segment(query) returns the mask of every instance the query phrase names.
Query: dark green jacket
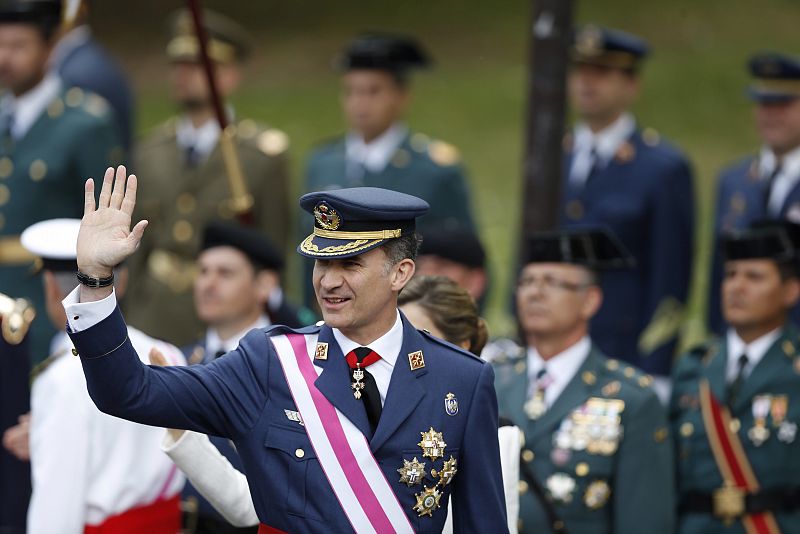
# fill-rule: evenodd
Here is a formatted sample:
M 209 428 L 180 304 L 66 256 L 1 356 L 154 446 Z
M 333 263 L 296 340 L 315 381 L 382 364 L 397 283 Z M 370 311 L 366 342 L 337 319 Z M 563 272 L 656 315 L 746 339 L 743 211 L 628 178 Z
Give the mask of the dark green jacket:
M 524 409 L 528 391 L 527 355 L 523 347 L 494 362 L 500 415 L 509 418 L 524 430 L 525 440 L 521 461 L 531 469 L 539 483 L 549 495 L 559 477 L 575 487 L 563 499 L 554 501 L 554 508 L 570 534 L 608 533 L 625 534 L 633 533 L 670 534 L 674 527 L 674 489 L 672 448 L 668 433 L 665 411 L 650 386 L 652 379 L 633 368 L 608 359 L 594 348 L 553 405 L 537 420 L 529 419 Z M 556 443 L 559 433 L 594 406 L 610 405 L 624 403 L 619 422 L 621 433 L 614 450 L 606 453 L 590 452 L 591 445 L 581 450 L 557 448 Z M 542 534 L 553 532 L 541 504 L 521 475 L 520 492 L 520 532 Z M 604 489 L 611 491 L 604 497 Z
M 761 489 L 800 487 L 800 439 L 788 438 L 785 429 L 781 440 L 781 421 L 790 426 L 800 423 L 800 353 L 796 352 L 800 344 L 800 334 L 794 326 L 788 324 L 781 335 L 743 382 L 731 411 L 731 417 L 739 423 L 733 423 Z M 680 359 L 674 371 L 670 417 L 676 451 L 679 500 L 690 491 L 709 493 L 723 486 L 723 480 L 713 456 L 703 421 L 698 395 L 700 379 L 707 379 L 714 395 L 720 403 L 725 404 L 728 397 L 728 385 L 726 379 L 727 343 L 724 338 L 692 351 Z M 779 412 L 771 413 L 767 419 L 770 435 L 762 444 L 756 445 L 748 436 L 748 432 L 754 425 L 753 402 L 756 396 L 765 395 L 786 396 L 788 400 L 787 412 L 783 417 Z M 710 514 L 686 513 L 679 516 L 679 533 L 745 533 L 738 520 L 728 527 Z M 793 513 L 775 513 L 782 532 L 800 532 L 800 510 Z

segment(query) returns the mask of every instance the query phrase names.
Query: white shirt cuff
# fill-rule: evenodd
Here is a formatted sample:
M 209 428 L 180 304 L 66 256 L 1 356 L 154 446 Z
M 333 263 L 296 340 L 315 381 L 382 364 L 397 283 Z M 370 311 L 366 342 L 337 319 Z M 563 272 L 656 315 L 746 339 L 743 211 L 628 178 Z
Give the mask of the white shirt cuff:
M 117 303 L 114 289 L 109 296 L 99 301 L 87 302 L 80 302 L 80 286 L 77 286 L 62 302 L 66 313 L 69 330 L 74 333 L 85 330 L 94 326 L 111 315 L 116 307 Z

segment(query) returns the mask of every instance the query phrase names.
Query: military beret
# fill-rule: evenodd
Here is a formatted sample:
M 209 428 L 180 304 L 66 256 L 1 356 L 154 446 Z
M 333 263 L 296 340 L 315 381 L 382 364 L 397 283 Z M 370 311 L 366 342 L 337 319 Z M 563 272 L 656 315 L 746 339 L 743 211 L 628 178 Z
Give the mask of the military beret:
M 745 229 L 730 232 L 722 236 L 723 257 L 727 260 L 760 259 L 770 259 L 780 263 L 792 263 L 797 261 L 800 253 L 800 225 L 784 220 L 761 220 L 755 222 Z
M 761 102 L 787 100 L 800 97 L 800 58 L 773 52 L 756 54 L 748 61 L 748 67 L 753 79 L 748 89 L 748 94 L 752 100 Z
M 426 213 L 429 209 L 428 203 L 414 196 L 390 190 L 370 187 L 360 187 L 308 193 L 299 198 L 301 207 L 314 215 L 314 226 L 312 234 L 302 241 L 297 249 L 301 255 L 313 258 L 344 258 L 361 254 L 379 246 L 388 240 L 414 234 L 416 218 Z
M 284 262 L 282 255 L 267 237 L 255 229 L 224 222 L 216 221 L 208 224 L 204 229 L 200 251 L 216 247 L 232 247 L 239 250 L 247 256 L 253 264 L 260 268 L 269 269 L 278 271 L 283 268 Z
M 635 70 L 639 67 L 641 62 L 649 53 L 649 46 L 643 39 L 630 33 L 589 24 L 581 28 L 575 33 L 572 48 L 572 58 L 575 63 L 589 64 L 626 70 Z
M 535 233 L 528 241 L 527 256 L 523 258 L 524 264 L 535 263 L 565 263 L 581 265 L 593 270 L 601 270 L 634 267 L 635 259 L 614 234 L 605 227 L 576 227 L 561 230 Z
M 248 57 L 250 53 L 252 40 L 247 31 L 235 21 L 219 13 L 204 8 L 203 13 L 203 21 L 209 40 L 207 48 L 211 59 L 220 63 L 232 63 L 242 61 Z M 188 9 L 182 9 L 173 13 L 170 19 L 170 39 L 167 45 L 166 52 L 171 61 L 199 61 L 199 47 L 192 15 Z
M 425 233 L 419 255 L 434 255 L 468 267 L 485 268 L 486 257 L 485 250 L 479 238 L 473 230 L 464 228 L 458 228 L 451 230 L 432 230 Z
M 409 36 L 375 33 L 367 33 L 359 36 L 350 43 L 337 62 L 339 69 L 344 71 L 356 69 L 384 70 L 396 73 L 404 73 L 414 68 L 423 68 L 431 65 L 431 59 L 416 40 Z
M 25 249 L 41 259 L 43 270 L 73 272 L 77 271 L 77 243 L 81 220 L 77 219 L 60 218 L 41 221 L 30 226 L 23 231 L 20 237 L 20 242 Z

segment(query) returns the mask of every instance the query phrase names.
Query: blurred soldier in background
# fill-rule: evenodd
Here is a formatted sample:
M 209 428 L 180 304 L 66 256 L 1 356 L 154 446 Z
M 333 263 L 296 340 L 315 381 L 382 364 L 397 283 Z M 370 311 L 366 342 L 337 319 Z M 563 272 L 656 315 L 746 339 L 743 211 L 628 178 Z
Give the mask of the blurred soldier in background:
M 189 12 L 182 9 L 172 18 L 171 35 L 166 51 L 170 63 L 173 96 L 182 114 L 166 122 L 141 143 L 135 154 L 135 170 L 142 184 L 136 217 L 150 220 L 151 230 L 130 262 L 131 274 L 138 281 L 132 288 L 126 313 L 132 324 L 155 336 L 181 345 L 189 343 L 201 336 L 204 328 L 194 312 L 191 290 L 202 230 L 206 224 L 215 219 L 235 217 L 230 205 L 230 192 L 219 142 L 220 130 L 215 118 L 209 90 L 198 54 L 198 44 Z M 266 128 L 248 118 L 235 123 L 236 145 L 247 187 L 255 202 L 252 213 L 255 225 L 282 251 L 287 247 L 289 226 L 288 137 L 275 128 Z M 210 40 L 209 53 L 214 62 L 217 87 L 224 99 L 241 84 L 243 62 L 250 52 L 250 40 L 241 25 L 219 14 L 205 10 L 204 18 Z
M 709 328 L 716 334 L 724 334 L 725 327 L 721 307 L 721 287 L 724 276 L 723 259 L 720 243 L 722 235 L 733 230 L 746 228 L 751 222 L 765 218 L 784 218 L 800 223 L 800 58 L 774 53 L 753 55 L 748 65 L 753 80 L 747 91 L 754 105 L 753 113 L 756 127 L 763 144 L 757 155 L 750 156 L 723 171 L 719 178 L 715 213 L 713 262 L 708 304 Z M 800 318 L 800 308 L 791 314 L 795 322 Z
M 640 130 L 630 110 L 640 91 L 640 67 L 649 50 L 647 44 L 635 35 L 589 25 L 576 34 L 573 50 L 573 67 L 569 77 L 569 91 L 573 109 L 580 118 L 566 144 L 563 222 L 566 226 L 596 224 L 607 225 L 631 252 L 637 264 L 631 272 L 609 272 L 600 280 L 607 302 L 591 322 L 592 338 L 600 349 L 655 375 L 656 389 L 664 402 L 668 397 L 668 380 L 688 294 L 693 254 L 694 210 L 692 174 L 687 159 L 651 129 Z
M 159 450 L 162 429 L 132 423 L 101 413 L 90 399 L 79 359 L 73 356 L 71 340 L 62 329 L 53 340 L 54 353 L 35 369 L 31 393 L 30 452 L 33 488 L 28 515 L 28 534 L 95 534 L 145 532 L 149 534 L 175 534 L 180 524 L 178 495 L 185 481 L 172 462 Z M 42 260 L 47 316 L 54 326 L 66 325 L 66 316 L 61 301 L 77 284 L 76 245 L 80 219 L 56 219 L 36 223 L 21 233 L 22 246 Z M 176 347 L 153 339 L 129 327 L 128 337 L 145 359 L 154 346 L 174 365 L 186 363 Z M 119 297 L 124 295 L 128 270 L 122 266 L 115 269 L 115 291 Z
M 76 196 L 89 176 L 100 176 L 109 164 L 118 162 L 124 157 L 111 109 L 102 97 L 64 84 L 56 74 L 47 70 L 48 59 L 56 43 L 56 34 L 61 23 L 62 2 L 58 0 L 1 0 L 0 5 L 0 84 L 6 90 L 0 98 L 0 226 L 0 291 L 12 297 L 30 298 L 37 310 L 44 310 L 42 284 L 38 276 L 31 276 L 32 256 L 19 245 L 19 233 L 35 221 L 58 217 L 79 217 L 84 209 Z M 31 355 L 36 362 L 49 354 L 49 343 L 55 331 L 43 314 L 39 314 L 31 328 Z
M 607 359 L 589 336 L 589 322 L 603 304 L 603 293 L 598 283 L 598 274 L 630 265 L 631 256 L 607 231 L 570 229 L 534 235 L 517 284 L 517 311 L 525 346 L 494 359 L 500 414 L 520 426 L 526 435 L 520 463 L 520 532 L 595 532 L 671 534 L 674 520 L 674 483 L 671 442 L 668 438 L 666 414 L 651 386 L 652 378 L 615 359 Z
M 62 7 L 64 22 L 57 42 L 50 56 L 50 66 L 61 78 L 66 86 L 74 86 L 99 95 L 107 100 L 114 112 L 115 120 L 119 130 L 118 135 L 126 152 L 130 149 L 133 130 L 134 99 L 126 75 L 120 66 L 94 38 L 89 23 L 89 0 L 62 0 L 62 4 L 76 4 L 74 16 L 66 7 Z
M 721 309 L 729 329 L 720 339 L 691 351 L 679 361 L 675 368 L 670 416 L 676 446 L 679 505 L 678 532 L 704 534 L 736 532 L 800 532 L 799 477 L 797 428 L 800 421 L 800 333 L 788 315 L 800 298 L 800 282 L 798 278 L 798 254 L 800 250 L 800 227 L 787 222 L 771 221 L 725 235 L 721 240 L 724 262 Z

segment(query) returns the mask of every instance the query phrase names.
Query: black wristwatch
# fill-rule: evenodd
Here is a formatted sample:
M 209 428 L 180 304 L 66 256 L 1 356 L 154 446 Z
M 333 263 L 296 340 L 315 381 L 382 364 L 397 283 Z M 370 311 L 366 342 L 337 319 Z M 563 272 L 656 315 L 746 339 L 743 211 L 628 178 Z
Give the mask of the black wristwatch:
M 114 277 L 113 272 L 110 276 L 102 278 L 97 278 L 89 276 L 82 272 L 78 270 L 76 272 L 76 276 L 79 282 L 83 285 L 90 288 L 100 288 L 107 287 L 112 285 L 114 281 Z

